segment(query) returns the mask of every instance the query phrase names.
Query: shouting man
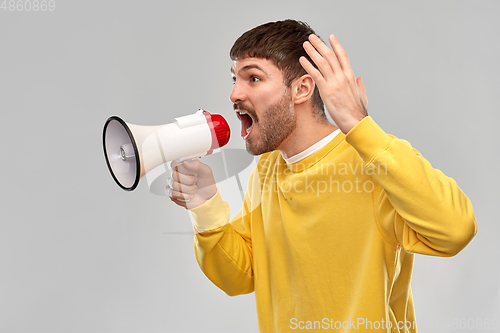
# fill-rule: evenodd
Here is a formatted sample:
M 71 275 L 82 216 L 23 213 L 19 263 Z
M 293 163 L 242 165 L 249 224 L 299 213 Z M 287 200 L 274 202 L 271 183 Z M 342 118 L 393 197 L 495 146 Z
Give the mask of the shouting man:
M 228 295 L 255 292 L 260 332 L 283 332 L 301 329 L 351 331 L 416 332 L 415 319 L 410 283 L 415 253 L 446 257 L 455 255 L 467 245 L 478 231 L 471 203 L 453 180 L 435 168 L 405 141 L 385 133 L 367 113 L 367 97 L 362 79 L 354 76 L 348 57 L 335 36 L 329 36 L 330 49 L 307 24 L 290 19 L 261 25 L 243 34 L 234 44 L 230 53 L 233 63 L 231 70 L 234 86 L 230 96 L 236 115 L 241 121 L 241 135 L 250 154 L 262 155 L 250 177 L 243 207 L 230 219 L 228 207 L 217 190 L 211 169 L 198 160 L 172 164 L 174 171 L 167 189 L 173 202 L 190 210 L 195 221 L 195 252 L 198 263 L 208 278 Z M 330 123 L 325 114 L 325 109 L 337 125 Z

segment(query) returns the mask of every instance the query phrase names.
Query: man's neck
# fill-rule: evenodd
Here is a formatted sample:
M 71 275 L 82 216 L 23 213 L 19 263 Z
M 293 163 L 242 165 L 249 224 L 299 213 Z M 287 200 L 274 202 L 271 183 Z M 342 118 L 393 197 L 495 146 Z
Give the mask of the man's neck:
M 300 153 L 335 131 L 338 127 L 325 120 L 321 121 L 314 117 L 308 117 L 304 119 L 298 119 L 296 128 L 294 130 L 280 146 L 279 149 L 284 158 L 289 158 Z

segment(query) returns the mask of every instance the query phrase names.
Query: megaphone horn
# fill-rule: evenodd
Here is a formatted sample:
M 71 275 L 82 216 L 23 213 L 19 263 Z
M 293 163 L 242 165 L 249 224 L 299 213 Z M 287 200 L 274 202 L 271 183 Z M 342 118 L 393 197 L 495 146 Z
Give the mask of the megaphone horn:
M 113 116 L 107 119 L 103 131 L 103 149 L 108 168 L 113 178 L 122 189 L 130 191 L 134 190 L 143 176 L 158 166 L 169 161 L 176 160 L 180 161 L 204 156 L 212 154 L 214 149 L 222 147 L 228 143 L 230 136 L 230 128 L 225 119 L 220 115 L 213 114 L 201 109 L 196 114 L 175 118 L 172 123 L 156 126 L 142 126 L 127 123 L 117 116 Z

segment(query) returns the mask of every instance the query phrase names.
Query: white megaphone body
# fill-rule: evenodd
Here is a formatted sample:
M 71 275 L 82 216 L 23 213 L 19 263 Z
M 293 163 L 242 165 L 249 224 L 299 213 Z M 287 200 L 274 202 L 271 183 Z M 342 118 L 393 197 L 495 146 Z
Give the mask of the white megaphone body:
M 105 123 L 103 131 L 103 146 L 106 163 L 113 178 L 122 189 L 130 191 L 134 190 L 143 176 L 150 171 L 162 164 L 175 160 L 186 160 L 212 154 L 213 150 L 226 145 L 230 136 L 230 129 L 225 119 L 220 115 L 211 115 L 208 111 L 201 110 L 191 115 L 175 118 L 171 123 L 158 126 L 141 126 L 127 123 L 117 116 L 110 117 Z

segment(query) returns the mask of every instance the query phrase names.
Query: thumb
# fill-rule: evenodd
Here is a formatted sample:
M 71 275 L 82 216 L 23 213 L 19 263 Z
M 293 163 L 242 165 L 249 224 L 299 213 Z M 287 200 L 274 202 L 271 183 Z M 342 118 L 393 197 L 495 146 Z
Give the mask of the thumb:
M 358 94 L 359 98 L 363 108 L 366 115 L 368 115 L 367 111 L 368 99 L 366 93 L 366 89 L 363 82 L 361 77 L 358 77 L 357 81 L 356 79 Z

